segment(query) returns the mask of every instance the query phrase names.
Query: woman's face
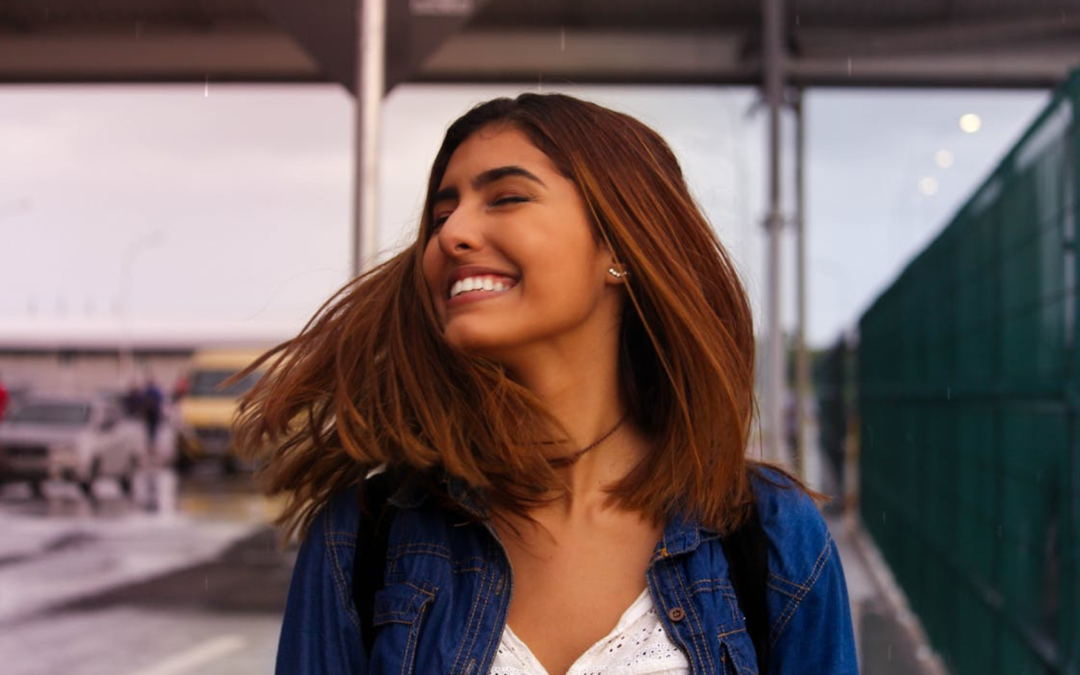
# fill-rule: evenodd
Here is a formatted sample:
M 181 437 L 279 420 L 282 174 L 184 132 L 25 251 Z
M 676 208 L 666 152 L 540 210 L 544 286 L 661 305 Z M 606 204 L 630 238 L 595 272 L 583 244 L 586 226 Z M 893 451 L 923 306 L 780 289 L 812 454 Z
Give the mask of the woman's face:
M 616 328 L 621 299 L 615 290 L 616 280 L 606 273 L 613 259 L 597 242 L 579 190 L 522 132 L 508 125 L 483 128 L 464 141 L 452 155 L 432 205 L 432 227 L 424 252 L 423 271 L 447 341 L 456 348 L 487 356 L 510 366 L 548 351 L 594 346 L 597 339 Z

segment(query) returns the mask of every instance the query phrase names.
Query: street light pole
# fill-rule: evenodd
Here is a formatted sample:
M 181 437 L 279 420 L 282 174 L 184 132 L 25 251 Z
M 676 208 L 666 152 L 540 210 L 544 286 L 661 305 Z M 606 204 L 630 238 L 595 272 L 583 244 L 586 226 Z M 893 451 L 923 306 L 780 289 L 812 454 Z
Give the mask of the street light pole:
M 766 349 L 763 453 L 766 459 L 776 461 L 782 458 L 782 432 L 783 428 L 782 407 L 784 368 L 784 352 L 781 323 L 781 253 L 780 248 L 783 223 L 781 196 L 781 141 L 780 130 L 784 83 L 783 10 L 782 0 L 763 0 L 764 92 L 769 111 L 769 143 L 768 210 L 764 221 L 768 240 L 767 246 Z
M 129 380 L 134 373 L 133 353 L 128 311 L 129 295 L 133 266 L 136 258 L 139 254 L 162 244 L 165 240 L 165 231 L 158 229 L 134 238 L 127 243 L 121 257 L 121 274 L 118 304 L 121 326 L 121 341 L 118 360 L 118 374 L 122 381 L 126 375 Z
M 353 202 L 354 222 L 354 235 L 352 265 L 353 277 L 372 268 L 376 256 L 377 236 L 377 178 L 378 144 L 381 105 L 385 87 L 385 0 L 356 0 L 355 15 L 356 21 L 355 90 L 355 115 L 354 198 Z
M 796 466 L 803 481 L 808 480 L 807 425 L 806 404 L 811 400 L 810 365 L 806 344 L 807 322 L 806 226 L 804 165 L 805 159 L 805 126 L 804 91 L 801 87 L 796 91 L 793 107 L 795 115 L 795 197 L 797 309 L 796 360 L 796 384 L 794 397 L 796 432 Z

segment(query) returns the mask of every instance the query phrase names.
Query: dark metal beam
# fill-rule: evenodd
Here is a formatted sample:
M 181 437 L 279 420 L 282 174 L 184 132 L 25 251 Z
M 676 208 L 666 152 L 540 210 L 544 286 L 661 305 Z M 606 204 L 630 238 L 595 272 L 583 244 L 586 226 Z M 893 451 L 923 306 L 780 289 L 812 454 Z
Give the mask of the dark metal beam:
M 1015 50 L 1015 45 L 1028 44 L 1034 52 L 1042 51 L 1047 41 L 1080 43 L 1080 16 L 1068 17 L 1058 15 L 1051 18 L 1014 19 L 1006 21 L 953 22 L 898 28 L 870 29 L 855 27 L 835 27 L 801 28 L 793 32 L 797 55 L 808 57 L 823 58 L 834 57 L 889 57 L 938 55 L 945 53 L 991 53 L 1003 48 Z
M 0 41 L 0 82 L 53 82 L 76 83 L 99 82 L 203 82 L 208 75 L 215 81 L 273 82 L 278 81 L 324 81 L 317 64 L 284 33 L 244 25 L 232 27 L 219 25 L 209 32 L 169 32 L 148 31 L 137 37 L 134 30 L 112 33 L 102 31 L 78 35 L 55 33 L 4 36 Z
M 320 68 L 326 80 L 338 83 L 351 91 L 355 85 L 356 29 L 355 0 L 320 0 L 316 3 L 291 0 L 255 0 L 263 12 L 286 34 L 292 37 Z
M 352 91 L 355 30 L 352 0 L 322 0 L 301 6 L 289 0 L 254 0 L 243 21 L 229 21 L 214 13 L 212 0 L 200 0 L 210 26 L 195 30 L 185 14 L 143 21 L 105 14 L 101 22 L 82 22 L 39 16 L 0 9 L 0 22 L 16 21 L 0 40 L 0 82 L 201 82 L 209 75 L 214 82 L 335 82 Z M 595 26 L 590 28 L 521 26 L 495 29 L 476 26 L 488 0 L 389 0 L 387 87 L 400 82 L 478 83 L 602 83 L 696 85 L 760 85 L 762 76 L 760 23 L 746 21 L 719 26 L 645 27 L 630 31 Z M 813 24 L 804 16 L 798 25 L 787 24 L 788 46 L 799 51 L 787 57 L 789 83 L 805 87 L 1053 87 L 1064 81 L 1070 67 L 1080 63 L 1080 18 L 1032 19 L 893 29 Z

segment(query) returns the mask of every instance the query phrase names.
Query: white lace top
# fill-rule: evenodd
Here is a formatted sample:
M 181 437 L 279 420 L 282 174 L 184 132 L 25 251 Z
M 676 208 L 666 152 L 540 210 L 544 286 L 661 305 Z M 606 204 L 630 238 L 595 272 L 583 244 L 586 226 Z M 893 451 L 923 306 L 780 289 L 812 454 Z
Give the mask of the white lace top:
M 689 675 L 689 663 L 682 651 L 675 645 L 666 632 L 650 596 L 647 588 L 623 614 L 612 631 L 582 654 L 567 671 L 567 675 Z M 549 675 L 528 647 L 507 625 L 504 631 L 489 675 Z

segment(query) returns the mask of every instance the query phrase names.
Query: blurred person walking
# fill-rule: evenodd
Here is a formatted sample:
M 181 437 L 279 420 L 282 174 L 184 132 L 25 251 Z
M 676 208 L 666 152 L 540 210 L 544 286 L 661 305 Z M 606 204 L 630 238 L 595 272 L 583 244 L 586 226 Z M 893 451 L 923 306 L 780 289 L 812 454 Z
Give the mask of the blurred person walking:
M 147 381 L 146 386 L 142 393 L 141 400 L 141 409 L 146 428 L 148 443 L 148 452 L 152 457 L 156 457 L 156 441 L 163 414 L 163 393 L 152 378 Z
M 2 421 L 10 398 L 9 394 L 3 383 L 2 378 L 0 378 L 0 421 Z

